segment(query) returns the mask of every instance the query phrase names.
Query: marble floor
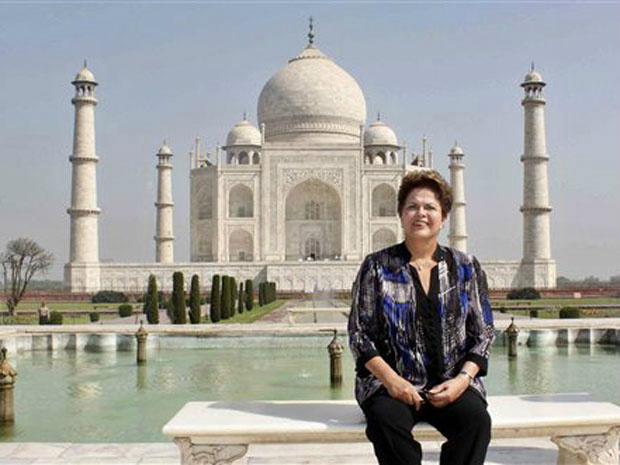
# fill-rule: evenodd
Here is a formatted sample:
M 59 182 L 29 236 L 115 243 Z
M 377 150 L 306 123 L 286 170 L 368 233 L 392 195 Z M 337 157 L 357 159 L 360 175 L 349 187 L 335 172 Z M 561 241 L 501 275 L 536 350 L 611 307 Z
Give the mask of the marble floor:
M 0 448 L 0 464 L 72 465 L 101 464 L 133 465 L 162 464 L 180 464 L 180 457 L 177 447 L 172 443 L 89 444 L 66 443 L 1 443 Z M 367 443 L 338 443 L 336 444 L 279 444 L 250 446 L 247 456 L 243 460 L 236 461 L 234 465 L 367 465 L 376 464 L 371 445 Z M 552 465 L 556 463 L 557 451 L 554 444 L 548 440 L 527 438 L 493 441 L 487 457 L 486 465 Z M 422 447 L 425 452 L 423 465 L 437 465 L 439 457 L 439 442 L 425 442 Z

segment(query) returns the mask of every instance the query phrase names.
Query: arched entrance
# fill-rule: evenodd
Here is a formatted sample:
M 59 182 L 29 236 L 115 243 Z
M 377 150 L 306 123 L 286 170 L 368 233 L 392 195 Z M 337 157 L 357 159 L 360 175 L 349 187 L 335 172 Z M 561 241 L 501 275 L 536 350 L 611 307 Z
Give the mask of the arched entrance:
M 341 201 L 337 191 L 326 183 L 313 178 L 296 185 L 287 195 L 285 211 L 285 233 L 286 241 L 285 246 L 286 260 L 296 261 L 300 260 L 315 260 L 334 259 L 341 256 L 341 245 L 342 224 Z

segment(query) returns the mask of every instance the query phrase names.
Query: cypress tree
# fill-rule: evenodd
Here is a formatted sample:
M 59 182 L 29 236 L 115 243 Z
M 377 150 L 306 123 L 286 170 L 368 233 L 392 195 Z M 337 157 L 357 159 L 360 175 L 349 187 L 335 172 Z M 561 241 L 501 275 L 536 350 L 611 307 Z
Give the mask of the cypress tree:
M 200 289 L 199 278 L 195 273 L 192 277 L 191 284 L 189 303 L 190 310 L 189 311 L 190 322 L 193 324 L 199 324 L 201 319 L 200 293 Z
M 221 318 L 220 295 L 220 275 L 214 274 L 212 281 L 211 291 L 210 298 L 210 317 L 212 322 L 215 323 L 219 322 Z
M 258 297 L 258 303 L 259 307 L 261 307 L 265 304 L 264 299 L 264 294 L 265 284 L 266 283 L 262 282 L 260 284 L 259 282 Z
M 231 310 L 230 314 L 232 318 L 236 313 L 237 295 L 237 290 L 236 279 L 233 277 L 230 278 L 231 282 L 231 287 L 230 285 L 231 293 Z
M 253 307 L 253 282 L 251 279 L 247 279 L 245 285 L 245 306 L 247 311 L 251 311 Z
M 185 301 L 184 278 L 183 273 L 178 271 L 173 274 L 173 292 L 171 300 L 172 300 L 173 314 L 173 324 L 186 324 L 187 320 Z
M 230 318 L 230 300 L 231 296 L 230 285 L 230 277 L 225 274 L 222 278 L 221 306 L 221 318 L 225 320 L 226 319 Z
M 156 278 L 153 274 L 149 276 L 147 291 L 143 308 L 145 315 L 146 313 L 147 320 L 149 324 L 159 324 L 159 294 L 157 288 L 157 283 Z
M 239 286 L 238 295 L 238 306 L 237 304 L 238 312 L 239 314 L 243 313 L 244 309 L 244 297 L 245 299 L 244 290 L 244 286 L 243 282 L 240 282 Z

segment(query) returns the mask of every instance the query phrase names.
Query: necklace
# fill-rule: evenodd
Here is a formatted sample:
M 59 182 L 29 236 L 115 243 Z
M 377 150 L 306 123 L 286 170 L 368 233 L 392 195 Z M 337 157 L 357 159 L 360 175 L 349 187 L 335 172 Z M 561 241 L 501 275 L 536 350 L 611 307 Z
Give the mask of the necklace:
M 419 272 L 431 266 L 433 262 L 431 262 L 433 261 L 428 259 L 423 262 L 418 262 L 418 260 L 416 260 L 412 262 L 410 262 L 415 269 Z

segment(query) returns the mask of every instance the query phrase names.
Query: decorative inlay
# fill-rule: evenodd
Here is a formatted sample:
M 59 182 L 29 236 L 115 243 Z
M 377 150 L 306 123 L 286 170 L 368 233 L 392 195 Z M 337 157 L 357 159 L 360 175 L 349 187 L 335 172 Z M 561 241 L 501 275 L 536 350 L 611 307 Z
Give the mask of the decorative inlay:
M 619 462 L 619 454 L 618 443 L 620 435 L 620 427 L 613 427 L 606 434 L 594 435 L 566 436 L 557 436 L 550 438 L 560 448 L 560 455 L 558 459 L 558 464 L 570 463 L 571 458 L 578 458 L 579 462 L 584 465 L 617 465 Z
M 342 191 L 343 181 L 343 174 L 342 169 L 283 169 L 282 185 L 282 191 L 286 194 L 282 197 L 285 198 L 291 187 L 297 184 L 301 181 L 312 178 L 317 178 L 330 184 L 337 188 L 340 193 Z
M 235 460 L 241 458 L 247 453 L 248 445 L 216 445 L 194 444 L 187 438 L 175 438 L 174 440 L 181 452 L 181 463 L 184 465 L 221 465 L 230 464 Z

